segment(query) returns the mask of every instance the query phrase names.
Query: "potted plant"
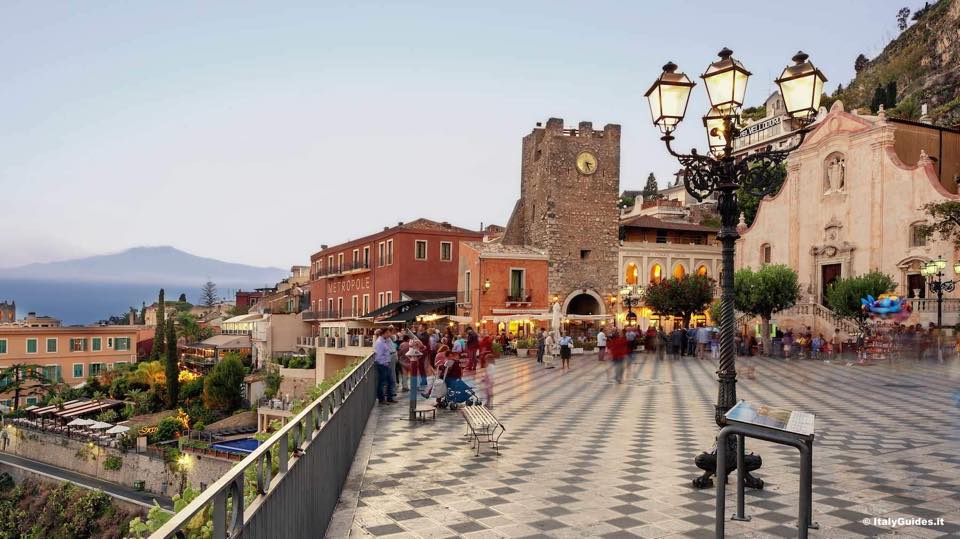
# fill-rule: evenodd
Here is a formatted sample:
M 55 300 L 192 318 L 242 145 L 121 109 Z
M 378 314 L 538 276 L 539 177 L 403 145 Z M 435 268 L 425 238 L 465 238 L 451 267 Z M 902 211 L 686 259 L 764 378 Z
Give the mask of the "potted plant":
M 500 358 L 502 354 L 503 350 L 502 346 L 497 342 L 494 342 L 491 347 L 492 356 L 495 358 Z
M 530 351 L 536 347 L 536 343 L 534 339 L 526 338 L 522 338 L 517 340 L 517 353 L 518 357 L 525 357 L 530 355 Z

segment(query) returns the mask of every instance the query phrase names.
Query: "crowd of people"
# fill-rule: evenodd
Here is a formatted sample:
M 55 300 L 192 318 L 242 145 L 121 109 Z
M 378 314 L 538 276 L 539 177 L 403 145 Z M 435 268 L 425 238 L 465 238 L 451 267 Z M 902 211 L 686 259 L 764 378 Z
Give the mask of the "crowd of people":
M 392 325 L 375 331 L 374 360 L 377 371 L 377 400 L 382 404 L 395 404 L 398 393 L 409 393 L 410 400 L 416 400 L 418 395 L 427 398 L 437 398 L 438 405 L 441 398 L 434 395 L 434 385 L 429 382 L 428 377 L 442 381 L 445 389 L 462 386 L 463 371 L 482 371 L 480 378 L 487 406 L 492 406 L 495 380 L 495 358 L 492 352 L 495 339 L 484 330 L 478 332 L 469 327 L 455 332 L 453 327 L 447 327 L 444 331 L 421 324 L 418 328 L 400 330 Z M 497 343 L 507 339 L 505 334 L 497 337 Z
M 377 398 L 381 404 L 395 404 L 398 393 L 409 393 L 410 400 L 421 396 L 441 403 L 442 397 L 436 394 L 436 386 L 442 386 L 443 390 L 463 387 L 463 372 L 477 372 L 486 405 L 493 405 L 496 365 L 495 342 L 503 354 L 515 351 L 514 339 L 504 330 L 492 336 L 484 329 L 477 331 L 470 327 L 429 328 L 423 324 L 413 329 L 400 329 L 390 326 L 375 331 L 374 354 L 378 377 Z M 658 360 L 692 357 L 703 360 L 719 358 L 719 331 L 714 327 L 692 324 L 686 328 L 679 325 L 669 332 L 660 327 L 598 328 L 594 334 L 598 361 L 611 361 L 614 381 L 622 383 L 625 371 L 639 352 L 653 353 Z M 735 337 L 735 351 L 742 356 L 763 355 L 782 358 L 825 359 L 842 352 L 857 353 L 871 346 L 862 337 L 852 342 L 842 341 L 836 332 L 830 339 L 806 327 L 800 330 L 777 328 L 769 341 L 771 350 L 766 353 L 763 341 L 753 332 L 738 333 Z M 939 345 L 946 346 L 935 326 L 894 324 L 869 338 L 878 340 L 904 357 L 916 354 L 916 359 L 922 359 Z M 566 331 L 548 331 L 541 327 L 534 334 L 537 364 L 555 369 L 558 358 L 561 371 L 570 370 L 573 349 L 584 340 L 577 341 Z M 955 348 L 960 350 L 960 340 Z

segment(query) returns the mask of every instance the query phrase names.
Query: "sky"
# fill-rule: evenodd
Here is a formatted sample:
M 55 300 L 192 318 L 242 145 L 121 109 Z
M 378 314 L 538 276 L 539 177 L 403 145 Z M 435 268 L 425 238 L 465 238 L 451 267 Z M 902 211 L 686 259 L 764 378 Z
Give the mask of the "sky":
M 923 2 L 902 0 L 675 2 L 624 1 L 346 2 L 39 2 L 0 2 L 0 216 L 0 267 L 113 252 L 141 245 L 171 245 L 195 254 L 256 265 L 287 266 L 306 263 L 322 244 L 336 244 L 418 216 L 472 228 L 491 223 L 505 224 L 519 192 L 521 138 L 539 122 L 557 116 L 574 128 L 579 121 L 622 125 L 621 189 L 640 189 L 651 171 L 663 184 L 680 167 L 665 152 L 643 95 L 669 59 L 696 81 L 721 47 L 728 46 L 753 74 L 747 89 L 747 104 L 759 104 L 774 90 L 774 80 L 799 48 L 828 76 L 828 89 L 851 80 L 856 54 L 876 55 L 897 33 L 895 15 L 900 6 L 919 7 Z M 707 101 L 700 82 L 677 134 L 679 148 L 705 147 L 701 120 Z

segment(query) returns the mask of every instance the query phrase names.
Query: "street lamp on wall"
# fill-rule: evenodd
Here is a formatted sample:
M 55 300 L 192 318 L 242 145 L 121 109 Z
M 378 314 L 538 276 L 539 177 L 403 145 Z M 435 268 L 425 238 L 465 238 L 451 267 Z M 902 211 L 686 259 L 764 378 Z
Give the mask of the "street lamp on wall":
M 492 285 L 490 280 L 488 277 L 484 282 L 481 290 L 484 294 L 485 293 L 490 289 Z
M 653 123 L 661 132 L 667 151 L 683 165 L 682 179 L 687 192 L 699 202 L 715 194 L 722 227 L 717 237 L 722 244 L 720 336 L 720 359 L 718 371 L 718 395 L 714 419 L 721 428 L 725 425 L 725 414 L 736 404 L 735 335 L 734 290 L 733 286 L 735 242 L 740 237 L 737 228 L 740 214 L 739 191 L 760 199 L 779 189 L 779 168 L 788 155 L 802 143 L 819 108 L 825 78 L 803 52 L 798 52 L 777 80 L 789 115 L 799 123 L 798 139 L 792 147 L 778 150 L 769 150 L 733 157 L 733 142 L 740 133 L 740 114 L 750 73 L 726 47 L 718 53 L 719 59 L 709 65 L 702 75 L 711 107 L 703 119 L 710 150 L 705 155 L 694 149 L 688 154 L 680 154 L 672 148 L 673 133 L 684 117 L 693 83 L 671 62 L 664 66 L 662 73 L 645 94 L 649 101 Z M 710 486 L 716 467 L 716 449 L 698 456 L 695 463 L 705 472 L 693 482 L 698 489 Z M 744 472 L 758 469 L 762 462 L 758 455 L 748 455 Z M 764 482 L 747 473 L 746 483 L 753 488 L 762 488 Z M 727 456 L 736 455 L 735 445 L 728 448 Z M 736 464 L 728 462 L 728 470 Z

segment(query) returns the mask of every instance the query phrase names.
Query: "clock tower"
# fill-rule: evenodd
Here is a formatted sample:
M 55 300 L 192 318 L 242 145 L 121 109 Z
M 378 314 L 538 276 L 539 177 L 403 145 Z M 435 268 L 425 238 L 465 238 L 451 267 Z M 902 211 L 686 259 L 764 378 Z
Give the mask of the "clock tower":
M 605 297 L 616 292 L 617 282 L 619 209 L 620 125 L 608 124 L 601 130 L 595 130 L 590 122 L 581 122 L 576 129 L 564 128 L 562 119 L 550 118 L 543 127 L 540 123 L 522 140 L 521 192 L 504 234 L 503 243 L 528 245 L 545 251 L 549 257 L 548 285 L 550 297 L 557 296 L 565 314 L 606 314 Z

